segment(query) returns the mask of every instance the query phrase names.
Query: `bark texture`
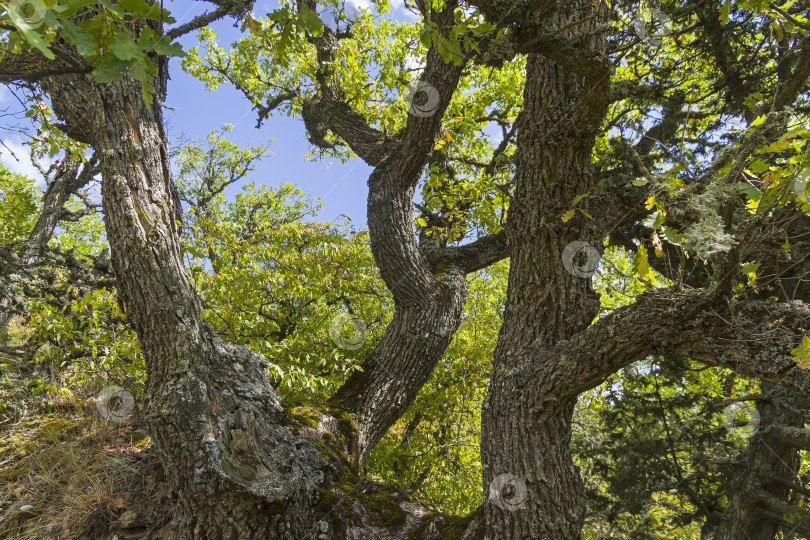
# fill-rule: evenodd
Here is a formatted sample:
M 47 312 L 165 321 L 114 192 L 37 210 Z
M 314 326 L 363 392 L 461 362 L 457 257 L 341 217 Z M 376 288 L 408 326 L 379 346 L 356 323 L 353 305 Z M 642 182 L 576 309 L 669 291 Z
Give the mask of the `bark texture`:
M 577 395 L 558 391 L 554 379 L 537 381 L 539 386 L 527 389 L 516 375 L 537 359 L 524 353 L 527 346 L 550 347 L 588 327 L 600 305 L 589 281 L 568 271 L 560 260 L 567 245 L 578 240 L 601 247 L 601 235 L 584 220 L 575 219 L 565 225 L 559 217 L 577 195 L 590 191 L 594 180 L 591 155 L 595 132 L 591 117 L 600 113 L 589 109 L 600 104 L 589 101 L 598 88 L 607 93 L 608 78 L 588 78 L 549 58 L 533 52 L 528 58 L 524 96 L 524 121 L 518 135 L 516 191 L 510 206 L 507 227 L 511 259 L 506 307 L 493 362 L 492 379 L 482 413 L 482 454 L 487 538 L 545 539 L 554 540 L 578 538 L 585 512 L 584 487 L 570 454 L 571 419 Z M 568 26 L 567 38 L 578 42 L 584 50 L 599 52 L 604 46 L 603 38 L 591 33 L 601 20 L 596 4 L 574 1 L 560 5 L 547 22 L 546 32 Z M 509 493 L 503 493 L 503 479 L 514 477 Z
M 413 198 L 424 168 L 432 153 L 442 125 L 442 117 L 456 88 L 464 66 L 446 62 L 436 47 L 430 48 L 422 81 L 437 89 L 439 101 L 435 112 L 428 116 L 409 115 L 405 128 L 390 139 L 368 127 L 363 117 L 350 109 L 344 102 L 343 90 L 335 78 L 326 76 L 338 40 L 329 30 L 315 41 L 322 70 L 320 77 L 321 94 L 317 101 L 310 102 L 303 113 L 312 140 L 317 144 L 323 136 L 312 137 L 328 127 L 375 169 L 370 176 L 367 212 L 372 253 L 383 278 L 395 301 L 395 314 L 381 341 L 361 372 L 355 372 L 330 400 L 356 417 L 358 435 L 352 453 L 358 466 L 387 431 L 412 403 L 440 360 L 460 324 L 467 293 L 465 275 L 486 265 L 484 260 L 501 260 L 506 254 L 505 243 L 485 238 L 461 253 L 455 252 L 438 263 L 444 252 L 433 251 L 433 265 L 428 258 L 428 247 L 419 245 L 414 231 Z M 447 36 L 454 21 L 455 1 L 434 15 L 441 33 Z
M 149 106 L 143 102 L 141 84 L 127 77 L 118 82 L 98 86 L 88 75 L 47 78 L 42 84 L 53 99 L 54 108 L 70 128 L 93 135 L 92 143 L 100 157 L 105 224 L 120 294 L 129 321 L 141 337 L 141 345 L 147 365 L 146 411 L 150 432 L 160 454 L 166 474 L 181 503 L 182 512 L 177 518 L 177 534 L 199 538 L 300 538 L 315 534 L 314 510 L 326 463 L 313 443 L 294 435 L 286 425 L 286 413 L 269 383 L 267 360 L 245 348 L 224 344 L 204 321 L 180 259 L 169 171 L 167 146 L 159 102 Z

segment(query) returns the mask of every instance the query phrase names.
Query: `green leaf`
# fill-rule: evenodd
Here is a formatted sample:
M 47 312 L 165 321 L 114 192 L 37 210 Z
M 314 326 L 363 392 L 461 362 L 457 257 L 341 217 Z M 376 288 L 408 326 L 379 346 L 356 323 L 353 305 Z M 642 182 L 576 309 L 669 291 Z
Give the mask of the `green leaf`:
M 484 22 L 476 27 L 472 28 L 472 33 L 477 36 L 485 35 L 495 30 L 496 27 L 497 26 L 489 22 Z
M 117 4 L 112 3 L 108 0 L 96 0 L 98 4 L 101 4 L 105 8 L 112 13 L 116 15 L 120 15 L 120 14 L 123 9 L 118 7 Z
M 420 40 L 422 44 L 426 47 L 430 47 L 432 43 L 433 36 L 433 32 L 432 28 L 428 26 L 422 29 L 420 33 Z
M 87 56 L 93 54 L 98 50 L 91 34 L 72 22 L 71 20 L 66 19 L 62 21 L 62 27 L 60 31 L 61 36 L 75 45 L 80 55 Z
M 764 172 L 769 169 L 770 165 L 762 160 L 758 160 L 750 165 L 749 169 L 756 174 L 760 174 Z
M 633 258 L 632 265 L 632 271 L 642 278 L 647 276 L 650 270 L 650 268 L 647 249 L 642 245 L 640 245 Z
M 95 3 L 95 0 L 70 0 L 64 3 L 61 3 L 53 7 L 53 10 L 61 15 L 64 20 L 86 7 Z
M 150 27 L 145 27 L 141 32 L 137 41 L 138 45 L 144 50 L 151 50 L 161 55 L 172 57 L 172 56 L 179 57 L 185 56 L 186 53 L 182 50 L 182 45 L 177 42 L 172 43 L 168 37 L 164 36 L 158 36 Z
M 675 229 L 671 227 L 663 227 L 663 233 L 665 237 L 670 243 L 679 244 L 683 242 L 685 237 L 681 234 Z
M 134 37 L 129 30 L 125 30 L 119 34 L 114 42 L 110 47 L 115 56 L 121 60 L 131 60 L 143 55 L 143 51 L 134 40 Z
M 643 220 L 643 224 L 647 227 L 654 230 L 659 228 L 663 224 L 664 218 L 663 214 L 657 210 L 651 214 L 647 218 Z
M 147 82 L 151 76 L 157 75 L 157 67 L 145 56 L 139 56 L 127 63 L 127 72 L 136 79 L 143 82 Z
M 116 3 L 119 8 L 133 13 L 143 19 L 162 20 L 167 21 L 161 9 L 161 3 L 157 2 L 150 4 L 142 0 L 120 0 Z
M 720 20 L 723 25 L 727 24 L 729 18 L 730 4 L 730 0 L 726 0 L 726 1 L 720 10 Z
M 749 127 L 755 127 L 762 124 L 765 120 L 766 119 L 766 115 L 762 115 L 758 117 L 753 121 L 752 121 Z
M 142 81 L 143 88 L 143 92 L 142 96 L 144 101 L 147 105 L 151 105 L 155 91 L 153 85 L 147 80 Z
M 298 19 L 300 24 L 306 32 L 315 37 L 319 37 L 323 33 L 324 25 L 317 13 L 309 8 L 305 5 L 301 5 Z
M 181 44 L 177 42 L 170 42 L 169 37 L 164 37 L 152 47 L 152 50 L 161 55 L 172 57 L 183 57 L 186 53 L 184 52 Z
M 590 194 L 588 193 L 584 193 L 586 194 L 582 194 L 575 197 L 572 202 L 572 206 L 574 206 L 584 198 L 588 196 Z
M 96 66 L 93 73 L 97 82 L 102 83 L 109 83 L 120 79 L 123 73 L 126 71 L 127 63 L 116 58 L 103 57 Z
M 799 366 L 806 369 L 810 369 L 810 335 L 805 335 L 802 340 L 799 346 L 791 351 L 795 361 Z

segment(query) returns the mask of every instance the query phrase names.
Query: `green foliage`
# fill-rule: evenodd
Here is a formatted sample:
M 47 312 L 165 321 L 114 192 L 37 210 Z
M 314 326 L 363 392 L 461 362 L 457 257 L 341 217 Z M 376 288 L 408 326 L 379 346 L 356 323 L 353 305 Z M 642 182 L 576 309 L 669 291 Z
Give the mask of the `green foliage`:
M 639 38 L 638 23 L 640 12 L 651 8 L 651 3 L 611 2 L 614 33 L 629 45 L 614 74 L 615 82 L 656 85 L 673 89 L 666 99 L 643 93 L 612 103 L 604 130 L 595 147 L 594 160 L 607 175 L 603 185 L 612 184 L 611 171 L 626 170 L 621 164 L 634 160 L 627 150 L 631 146 L 650 144 L 651 150 L 643 156 L 652 178 L 638 178 L 633 184 L 650 187 L 649 214 L 642 223 L 663 240 L 677 243 L 690 253 L 707 259 L 717 247 L 727 251 L 743 240 L 728 234 L 720 213 L 724 203 L 742 195 L 748 200 L 749 213 L 767 216 L 792 203 L 810 212 L 806 199 L 807 161 L 806 132 L 808 121 L 807 112 L 787 111 L 787 128 L 777 140 L 754 137 L 772 107 L 772 99 L 781 84 L 773 68 L 781 51 L 797 47 L 805 31 L 800 26 L 807 17 L 790 2 L 780 5 L 762 2 L 725 2 L 718 6 L 729 46 L 727 53 L 740 60 L 739 75 L 745 77 L 748 96 L 735 104 L 718 72 L 723 72 L 710 48 L 704 45 L 706 19 L 716 17 L 715 6 L 663 2 L 655 6 L 661 16 L 653 40 Z M 731 167 L 752 140 L 757 145 L 743 170 Z M 669 141 L 659 139 L 661 132 L 649 129 L 658 123 L 678 134 Z M 686 118 L 670 116 L 675 109 L 690 111 Z M 737 278 L 747 282 L 748 276 L 741 272 Z
M 244 149 L 224 138 L 232 129 L 232 125 L 226 124 L 220 129 L 206 136 L 205 141 L 195 140 L 179 148 L 175 156 L 175 163 L 177 170 L 177 177 L 175 181 L 185 202 L 191 206 L 190 215 L 193 220 L 197 214 L 207 212 L 212 199 L 223 192 L 230 185 L 243 179 L 254 170 L 254 163 L 270 154 L 268 145 L 256 146 L 248 145 Z M 221 204 L 223 198 L 216 200 Z
M 168 56 L 183 56 L 182 48 L 167 37 L 158 35 L 148 22 L 174 23 L 168 10 L 161 9 L 162 4 L 139 0 L 120 0 L 116 3 L 106 0 L 16 0 L 6 4 L 0 15 L 0 52 L 17 54 L 30 49 L 37 49 L 49 59 L 55 59 L 53 44 L 59 39 L 74 45 L 86 64 L 91 67 L 97 82 L 113 82 L 127 73 L 143 83 L 145 100 L 151 101 L 154 91 L 151 80 L 158 70 L 149 55 L 153 53 Z
M 777 140 L 763 147 L 749 160 L 749 164 L 745 171 L 745 181 L 740 185 L 748 200 L 747 207 L 750 213 L 755 214 L 767 213 L 791 203 L 800 206 L 804 212 L 810 214 L 810 199 L 808 199 L 808 182 L 810 178 L 810 149 L 808 142 L 810 135 L 805 122 L 798 121 Z
M 46 392 L 69 393 L 74 388 L 102 386 L 113 382 L 122 386 L 136 396 L 140 395 L 145 381 L 145 365 L 134 331 L 124 326 L 124 316 L 114 294 L 103 289 L 84 292 L 68 286 L 67 297 L 70 301 L 66 307 L 60 308 L 41 301 L 33 301 L 28 304 L 29 316 L 26 326 L 29 340 L 40 344 L 32 359 L 48 367 L 52 378 L 42 378 L 34 390 Z
M 14 342 L 29 347 L 39 375 L 29 381 L 32 392 L 48 395 L 67 395 L 80 388 L 94 388 L 113 382 L 124 385 L 134 394 L 138 394 L 145 379 L 144 365 L 135 333 L 124 325 L 124 316 L 113 292 L 80 283 L 71 283 L 64 269 L 44 267 L 37 271 L 48 280 L 48 288 L 35 297 L 25 298 L 26 315 L 20 331 L 14 337 Z M 0 201 L 0 244 L 11 245 L 15 251 L 28 236 L 41 209 L 40 191 L 31 179 L 0 169 L 0 189 L 5 195 Z M 88 215 L 74 222 L 62 222 L 50 241 L 50 246 L 92 265 L 90 257 L 98 254 L 107 245 L 103 223 L 99 215 Z M 74 197 L 66 203 L 65 209 L 74 211 L 84 208 L 84 204 Z
M 442 216 L 443 224 L 429 223 L 423 215 L 420 224 L 430 232 L 454 242 L 499 230 L 503 222 L 511 180 L 513 144 L 507 144 L 501 153 L 494 152 L 500 142 L 492 131 L 507 131 L 519 111 L 525 58 L 519 57 L 498 69 L 473 65 L 465 73 L 444 117 L 442 134 L 436 144 L 437 160 L 425 173 L 421 187 L 424 211 Z M 199 35 L 200 45 L 189 50 L 182 64 L 187 72 L 204 81 L 212 91 L 224 83 L 233 83 L 259 108 L 264 108 L 280 96 L 288 95 L 269 114 L 300 115 L 304 102 L 314 97 L 318 85 L 314 46 L 309 43 L 306 32 L 292 23 L 298 16 L 290 3 L 285 2 L 280 9 L 251 24 L 249 33 L 226 49 L 220 46 L 213 30 L 204 28 Z M 346 92 L 346 102 L 361 114 L 370 125 L 385 133 L 396 133 L 408 120 L 408 85 L 415 84 L 419 68 L 425 64 L 427 47 L 421 38 L 430 25 L 392 21 L 366 10 L 357 15 L 349 24 L 350 30 L 340 41 L 329 77 L 340 81 Z M 455 58 L 471 54 L 475 46 L 491 29 L 476 16 L 459 19 L 449 42 L 439 49 Z M 332 134 L 327 132 L 326 140 L 337 145 L 331 149 L 313 148 L 311 156 L 322 155 L 348 161 L 355 154 Z M 340 26 L 347 20 L 341 12 L 332 11 Z M 381 15 L 387 11 L 387 4 L 376 7 Z M 447 162 L 453 162 L 453 175 L 448 172 Z M 491 161 L 492 167 L 481 166 Z
M 647 263 L 645 276 L 639 274 L 639 266 L 645 262 L 636 262 L 641 257 L 637 254 L 643 251 L 640 247 L 635 255 L 631 254 L 620 248 L 610 247 L 605 249 L 601 263 L 605 269 L 594 276 L 594 287 L 600 295 L 601 313 L 608 313 L 618 308 L 632 303 L 638 295 L 651 288 L 669 286 L 670 282 L 663 276 L 651 270 Z M 644 261 L 646 262 L 649 256 L 644 249 Z M 646 279 L 638 279 L 642 277 Z
M 670 539 L 690 539 L 700 537 L 701 527 L 708 523 L 707 531 L 717 525 L 717 515 L 707 510 L 725 505 L 729 481 L 736 474 L 729 464 L 744 447 L 744 442 L 724 429 L 720 409 L 712 404 L 756 390 L 758 384 L 739 379 L 727 370 L 707 368 L 686 360 L 656 358 L 636 364 L 613 376 L 600 387 L 584 395 L 577 409 L 577 430 L 572 442 L 575 454 L 586 478 L 592 517 L 586 538 L 612 533 L 628 538 Z
M 246 345 L 263 354 L 271 361 L 271 375 L 283 395 L 295 392 L 324 397 L 356 369 L 385 328 L 384 306 L 391 301 L 383 298 L 384 287 L 375 270 L 366 232 L 355 230 L 346 217 L 336 223 L 313 221 L 321 203 L 287 183 L 277 189 L 246 183 L 230 201 L 223 191 L 249 174 L 254 162 L 267 154 L 266 147 L 240 148 L 224 139 L 227 129 L 184 147 L 178 154 L 178 183 L 181 199 L 188 203 L 183 232 L 183 254 L 194 284 L 203 301 L 207 317 L 226 341 Z M 330 321 L 347 310 L 363 321 L 368 330 L 362 345 L 357 351 L 341 348 L 329 338 Z
M 227 128 L 177 151 L 178 187 L 186 207 L 183 229 L 184 258 L 209 319 L 225 341 L 248 345 L 271 360 L 271 376 L 278 390 L 288 401 L 321 399 L 329 395 L 364 359 L 384 331 L 393 303 L 373 264 L 366 232 L 354 230 L 348 220 L 328 224 L 313 220 L 321 205 L 287 183 L 277 188 L 236 183 L 247 177 L 255 161 L 268 153 L 265 147 L 240 148 L 226 140 Z M 480 404 L 486 392 L 489 367 L 505 293 L 508 265 L 504 262 L 470 277 L 470 294 L 460 329 L 430 382 L 423 388 L 415 404 L 379 445 L 367 463 L 372 476 L 415 492 L 419 501 L 433 508 L 462 513 L 477 506 L 480 477 L 479 447 Z M 330 321 L 348 309 L 367 326 L 367 334 L 359 350 L 340 348 L 329 338 Z M 232 196 L 225 195 L 230 186 L 239 190 Z
M 366 233 L 353 230 L 348 219 L 335 224 L 306 221 L 318 208 L 298 190 L 287 184 L 275 189 L 247 184 L 234 201 L 211 207 L 207 216 L 191 212 L 192 220 L 188 228 L 184 251 L 194 284 L 203 299 L 209 319 L 226 340 L 250 346 L 271 359 L 273 376 L 286 392 L 295 389 L 306 392 L 327 391 L 357 367 L 368 347 L 355 351 L 340 349 L 330 340 L 328 332 L 331 319 L 348 308 L 368 326 L 367 344 L 374 342 L 384 329 L 378 296 L 382 286 L 373 276 L 373 266 Z
M 276 189 L 245 183 L 233 198 L 224 195 L 233 178 L 244 178 L 254 162 L 266 154 L 266 149 L 239 148 L 225 140 L 226 131 L 220 131 L 202 141 L 196 141 L 178 151 L 180 198 L 187 203 L 183 232 L 184 257 L 210 321 L 225 340 L 250 346 L 271 360 L 271 376 L 279 392 L 289 400 L 327 397 L 363 360 L 384 331 L 393 303 L 373 264 L 366 231 L 355 231 L 347 219 L 333 224 L 312 220 L 321 205 L 286 183 Z M 383 440 L 367 463 L 372 476 L 416 492 L 419 501 L 431 507 L 453 512 L 467 511 L 478 505 L 480 404 L 486 392 L 489 366 L 504 298 L 508 264 L 501 263 L 470 278 L 470 295 L 461 327 L 430 382 L 422 390 L 415 404 Z M 331 320 L 349 308 L 369 329 L 360 349 L 353 351 L 339 347 L 328 337 Z
M 27 234 L 33 226 L 38 216 L 39 200 L 41 193 L 32 180 L 23 176 L 11 173 L 0 164 L 0 244 L 10 244 L 23 241 L 27 238 Z
M 804 335 L 799 346 L 792 350 L 793 355 L 797 364 L 802 367 L 810 370 L 810 335 Z
M 582 395 L 575 410 L 575 428 L 572 437 L 572 449 L 586 482 L 589 513 L 588 524 L 583 532 L 585 538 L 594 539 L 607 537 L 690 540 L 701 537 L 701 528 L 709 517 L 695 505 L 697 501 L 708 506 L 722 507 L 730 470 L 714 467 L 710 462 L 735 456 L 742 448 L 741 441 L 722 429 L 722 418 L 710 405 L 726 398 L 746 394 L 758 386 L 750 381 L 737 378 L 727 370 L 708 368 L 685 359 L 648 358 L 612 375 L 601 386 Z M 602 261 L 603 269 L 594 278 L 595 289 L 600 293 L 603 313 L 631 303 L 635 297 L 651 287 L 669 286 L 669 282 L 644 263 L 654 255 L 641 246 L 634 255 L 616 248 L 606 248 Z M 639 268 L 644 266 L 643 279 Z

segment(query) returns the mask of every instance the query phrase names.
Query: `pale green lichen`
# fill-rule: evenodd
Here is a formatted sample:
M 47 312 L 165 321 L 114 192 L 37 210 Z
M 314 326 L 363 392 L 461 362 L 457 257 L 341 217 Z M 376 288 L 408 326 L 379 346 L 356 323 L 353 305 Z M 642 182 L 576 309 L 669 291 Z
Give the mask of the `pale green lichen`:
M 734 236 L 727 232 L 724 221 L 721 215 L 722 209 L 728 202 L 739 196 L 739 186 L 721 181 L 710 185 L 701 193 L 697 195 L 685 195 L 681 197 L 671 205 L 670 212 L 677 221 L 691 223 L 683 232 L 686 250 L 704 259 L 713 260 L 718 256 L 729 252 L 738 243 Z
M 718 255 L 723 253 L 727 253 L 738 243 L 733 236 L 725 232 L 723 222 L 719 215 L 715 214 L 705 218 L 688 228 L 684 230 L 683 235 L 686 241 L 687 248 L 695 254 L 705 259 L 711 260 Z

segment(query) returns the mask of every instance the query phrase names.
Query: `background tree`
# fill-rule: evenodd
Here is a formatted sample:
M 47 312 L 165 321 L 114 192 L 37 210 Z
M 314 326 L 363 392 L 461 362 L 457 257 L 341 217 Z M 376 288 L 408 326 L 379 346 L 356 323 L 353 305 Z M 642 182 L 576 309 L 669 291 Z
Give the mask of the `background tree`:
M 14 289 L 20 290 L 22 277 L 20 273 L 31 273 L 44 253 L 57 225 L 61 221 L 77 221 L 86 215 L 92 214 L 96 209 L 86 190 L 78 191 L 90 181 L 97 171 L 95 167 L 96 159 L 93 155 L 86 166 L 66 155 L 60 163 L 51 166 L 46 176 L 47 187 L 42 198 L 42 209 L 36 222 L 20 246 L 15 245 L 17 238 L 10 234 L 3 242 L 11 247 L 12 251 L 7 254 L 0 277 L 5 293 L 0 301 L 0 340 L 7 332 L 13 310 L 14 299 L 12 293 Z M 9 195 L 7 212 L 4 218 L 9 219 L 9 227 L 16 228 L 22 226 L 27 231 L 25 220 L 18 221 L 19 217 L 15 213 L 32 211 L 30 198 L 21 205 L 14 204 L 20 195 L 31 193 L 24 189 L 17 191 L 14 184 L 6 185 Z M 86 206 L 82 211 L 72 213 L 64 206 L 75 193 Z

